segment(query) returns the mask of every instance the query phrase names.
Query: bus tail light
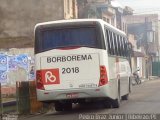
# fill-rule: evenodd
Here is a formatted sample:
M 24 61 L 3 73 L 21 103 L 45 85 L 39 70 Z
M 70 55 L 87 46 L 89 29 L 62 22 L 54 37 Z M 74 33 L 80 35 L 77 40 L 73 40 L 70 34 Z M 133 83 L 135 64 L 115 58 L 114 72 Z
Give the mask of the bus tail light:
M 105 66 L 100 66 L 100 77 L 99 86 L 102 86 L 108 83 L 108 80 L 106 68 Z
M 37 72 L 36 70 L 36 85 L 37 89 L 39 89 L 44 90 L 44 86 L 42 80 L 42 73 L 39 69 Z

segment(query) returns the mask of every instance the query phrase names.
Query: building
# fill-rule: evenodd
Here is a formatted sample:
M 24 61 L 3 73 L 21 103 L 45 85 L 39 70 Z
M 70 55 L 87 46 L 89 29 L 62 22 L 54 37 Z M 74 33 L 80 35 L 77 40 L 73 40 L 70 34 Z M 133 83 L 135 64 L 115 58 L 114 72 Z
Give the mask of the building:
M 142 78 L 146 77 L 145 76 L 145 71 L 142 69 L 145 69 L 145 67 L 143 63 L 145 63 L 145 54 L 142 52 L 141 53 L 142 49 L 143 48 L 139 49 L 137 46 L 137 40 L 135 39 L 135 35 L 131 34 L 126 35 L 128 36 L 128 39 L 129 41 L 132 45 L 133 50 L 133 54 L 131 60 L 131 64 L 132 72 L 135 72 L 139 66 L 140 69 L 139 74 L 139 76 Z M 143 60 L 144 62 L 142 62 Z
M 137 57 L 137 67 L 140 67 L 142 71 L 142 76 L 147 78 L 150 76 L 152 76 L 152 62 L 155 57 L 159 55 L 159 48 L 158 31 L 158 15 L 156 14 L 146 14 L 144 15 L 133 15 L 125 16 L 124 19 L 126 19 L 127 25 L 127 30 L 128 34 L 130 34 L 134 35 L 138 49 L 133 52 L 135 53 L 134 57 Z M 144 54 L 144 58 L 143 56 Z
M 115 1 L 109 0 L 79 0 L 77 1 L 78 5 L 78 18 L 97 18 L 102 19 L 113 26 L 125 32 L 127 32 L 127 30 L 126 19 L 123 19 L 123 16 L 128 15 L 134 14 L 133 13 L 133 9 L 132 9 L 129 7 L 122 8 L 122 6 L 117 4 L 117 2 L 115 6 Z
M 76 0 L 23 0 L 0 0 L 0 53 L 5 55 L 6 57 L 11 58 L 15 58 L 20 55 L 25 54 L 28 56 L 28 63 L 26 68 L 16 67 L 15 66 L 15 70 L 5 67 L 8 69 L 4 72 L 5 74 L 7 83 L 4 84 L 10 85 L 14 84 L 15 86 L 16 81 L 23 81 L 32 80 L 34 79 L 29 76 L 30 67 L 34 66 L 34 48 L 33 50 L 34 42 L 34 27 L 37 23 L 42 22 L 58 20 L 65 19 L 72 19 L 77 18 L 77 5 Z M 11 60 L 7 60 L 7 64 L 4 65 L 8 66 L 6 65 L 12 64 Z M 1 80 L 0 78 L 0 82 L 2 82 Z M 2 75 L 1 73 L 0 76 Z
M 158 27 L 157 25 L 158 29 L 158 38 L 159 42 L 158 47 L 159 45 L 158 50 L 159 55 L 158 56 L 153 58 L 152 69 L 152 75 L 155 76 L 160 76 L 160 35 L 159 37 L 160 33 L 160 21 L 158 21 Z
M 27 1 L 21 0 L 1 0 L 0 3 L 0 17 L 1 15 L 0 22 L 0 39 L 1 45 L 0 43 L 0 48 L 14 48 L 33 47 L 34 42 L 33 41 L 33 37 L 34 27 L 37 23 L 41 22 L 58 20 L 63 19 L 68 19 L 77 18 L 77 5 L 76 0 L 25 0 Z
M 78 6 L 78 18 L 97 18 L 102 19 L 112 25 L 116 27 L 116 11 L 111 4 L 111 0 L 79 0 L 78 2 L 77 0 Z

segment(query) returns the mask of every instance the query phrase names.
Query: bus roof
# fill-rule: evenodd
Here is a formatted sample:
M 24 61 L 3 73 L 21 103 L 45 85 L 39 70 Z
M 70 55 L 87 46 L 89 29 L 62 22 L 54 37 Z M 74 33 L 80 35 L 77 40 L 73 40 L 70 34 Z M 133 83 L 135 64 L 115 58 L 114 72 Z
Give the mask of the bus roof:
M 101 19 L 71 19 L 67 20 L 60 20 L 52 21 L 44 22 L 36 24 L 35 29 L 39 26 L 46 26 L 59 23 L 64 23 L 79 22 L 86 22 L 84 21 L 89 22 L 89 21 L 92 22 L 98 22 L 102 25 L 104 26 L 105 24 L 109 29 L 113 29 L 113 30 L 118 32 L 123 35 L 126 35 L 125 32 L 122 31 L 115 27 L 110 24 L 109 24 Z

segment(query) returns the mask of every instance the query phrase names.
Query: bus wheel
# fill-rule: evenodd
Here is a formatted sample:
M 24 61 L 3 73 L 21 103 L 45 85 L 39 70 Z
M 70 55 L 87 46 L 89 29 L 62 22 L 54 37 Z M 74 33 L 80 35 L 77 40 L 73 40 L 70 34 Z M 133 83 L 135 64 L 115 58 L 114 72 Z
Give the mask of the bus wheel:
M 111 100 L 109 99 L 107 99 L 103 101 L 104 107 L 105 108 L 111 108 Z
M 132 90 L 131 86 L 132 88 L 131 84 L 132 86 L 131 81 L 129 78 L 129 82 L 128 93 L 126 95 L 122 96 L 122 100 L 128 100 L 129 98 L 129 93 L 131 93 L 131 88 Z
M 58 102 L 56 102 L 55 105 L 55 110 L 58 111 L 63 111 L 63 107 L 62 103 Z
M 112 107 L 115 108 L 119 108 L 120 106 L 121 99 L 120 92 L 120 83 L 118 86 L 118 92 L 117 90 L 118 96 L 117 94 L 117 99 L 113 100 L 112 103 Z
M 64 103 L 63 107 L 65 111 L 71 111 L 72 109 L 72 103 L 67 103 L 69 102 L 65 103 Z
M 129 94 L 125 94 L 127 95 L 122 96 L 122 100 L 128 100 L 129 98 Z
M 132 81 L 130 77 L 129 79 L 129 93 L 133 92 L 132 91 Z

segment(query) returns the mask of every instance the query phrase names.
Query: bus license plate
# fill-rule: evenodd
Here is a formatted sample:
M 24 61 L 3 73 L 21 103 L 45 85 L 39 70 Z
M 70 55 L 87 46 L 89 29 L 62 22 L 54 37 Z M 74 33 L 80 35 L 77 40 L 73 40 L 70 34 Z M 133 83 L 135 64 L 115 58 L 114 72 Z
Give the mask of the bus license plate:
M 78 97 L 78 93 L 69 93 L 65 95 L 67 96 L 65 97 L 70 98 L 77 98 Z

